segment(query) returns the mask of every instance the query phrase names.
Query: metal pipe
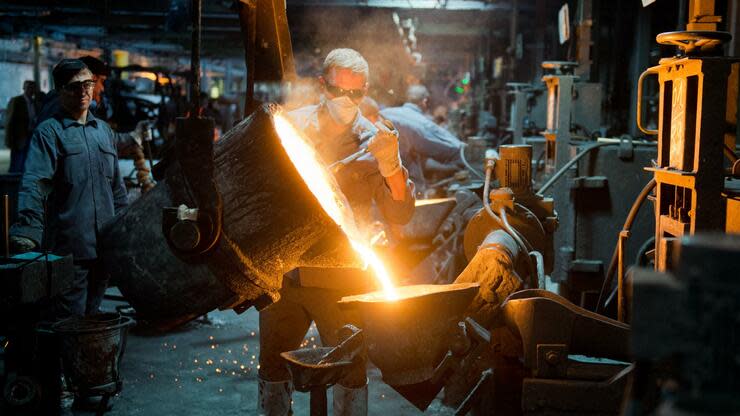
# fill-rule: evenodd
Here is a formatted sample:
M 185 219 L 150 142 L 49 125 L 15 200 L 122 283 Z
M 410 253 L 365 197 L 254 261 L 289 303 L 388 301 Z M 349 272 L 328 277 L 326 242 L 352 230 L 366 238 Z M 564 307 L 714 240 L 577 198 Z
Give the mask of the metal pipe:
M 43 39 L 39 36 L 33 36 L 33 77 L 35 84 L 35 92 L 37 95 L 40 91 L 41 85 L 40 66 L 41 56 L 40 47 Z
M 491 175 L 493 168 L 493 161 L 489 159 L 486 163 L 483 197 L 483 204 L 486 211 L 497 224 L 501 228 L 510 234 L 522 251 L 523 253 L 527 254 L 527 263 L 531 275 L 536 275 L 536 267 L 532 262 L 532 258 L 528 255 L 529 250 L 516 231 L 505 221 L 494 213 L 490 206 L 489 195 Z M 506 213 L 502 207 L 503 216 L 505 219 Z
M 201 39 L 201 27 L 202 5 L 202 0 L 192 0 L 192 8 L 191 12 L 193 33 L 192 33 L 191 56 L 191 71 L 193 78 L 191 84 L 190 96 L 191 102 L 191 112 L 190 117 L 195 118 L 200 117 L 200 101 L 201 79 L 200 69 L 201 69 L 200 57 Z
M 620 322 L 625 322 L 624 291 L 624 266 L 625 244 L 630 235 L 630 231 L 622 230 L 619 235 L 617 249 L 618 247 L 618 267 L 617 274 L 618 284 L 617 288 L 618 298 L 617 309 L 618 307 L 617 317 Z
M 468 144 L 464 143 L 460 146 L 460 157 L 463 163 L 470 172 L 476 175 L 479 179 L 484 179 L 483 175 L 470 164 L 466 159 L 464 149 L 468 146 L 466 145 Z
M 245 117 L 249 116 L 256 108 L 256 103 L 254 99 L 254 88 L 256 61 L 257 5 L 257 0 L 239 0 L 239 17 L 245 52 L 246 78 L 246 92 L 244 112 Z
M 609 145 L 613 145 L 616 143 L 604 142 L 596 142 L 587 147 L 575 156 L 568 162 L 547 181 L 538 191 L 536 195 L 540 196 L 544 196 L 543 193 L 565 174 L 569 168 L 575 164 L 579 160 L 584 156 L 593 150 L 600 147 Z
M 534 257 L 535 257 L 535 261 L 537 269 L 538 288 L 546 289 L 546 281 L 544 269 L 544 259 L 542 254 L 538 251 L 533 251 L 529 254 Z
M 652 68 L 647 68 L 640 76 L 637 83 L 637 98 L 636 119 L 636 123 L 639 130 L 648 135 L 655 135 L 659 134 L 659 130 L 650 130 L 643 127 L 642 122 L 642 91 L 643 81 L 646 76 L 653 74 L 658 74 L 657 70 Z
M 530 287 L 535 288 L 538 280 L 537 268 L 530 255 L 529 254 L 532 249 L 531 244 L 508 223 L 506 211 L 504 207 L 501 207 L 500 212 L 500 218 L 505 227 L 505 229 L 520 246 L 525 254 L 530 276 Z
M 629 231 L 642 205 L 656 185 L 655 179 L 653 178 L 647 183 L 638 196 L 632 206 L 624 223 L 622 231 Z M 618 247 L 615 247 L 609 267 L 601 288 L 595 311 L 596 313 L 600 313 L 603 309 L 602 304 L 607 289 L 611 284 L 618 260 Z

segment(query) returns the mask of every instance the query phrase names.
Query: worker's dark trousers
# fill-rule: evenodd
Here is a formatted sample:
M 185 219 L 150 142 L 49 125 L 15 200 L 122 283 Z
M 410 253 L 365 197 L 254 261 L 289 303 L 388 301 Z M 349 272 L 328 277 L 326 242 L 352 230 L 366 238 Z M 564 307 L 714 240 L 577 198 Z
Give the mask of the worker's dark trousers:
M 323 346 L 334 346 L 338 344 L 337 330 L 347 323 L 360 327 L 357 317 L 339 309 L 336 303 L 343 297 L 351 294 L 336 290 L 310 287 L 300 287 L 293 279 L 285 277 L 280 300 L 260 312 L 259 327 L 260 342 L 259 375 L 264 380 L 274 382 L 291 379 L 285 360 L 280 357 L 281 352 L 298 349 L 313 320 L 316 324 Z M 348 388 L 359 388 L 366 384 L 366 358 L 364 351 L 360 356 L 357 365 L 339 384 Z
M 72 285 L 69 289 L 61 295 L 59 316 L 63 316 L 76 315 L 78 316 L 89 315 L 97 313 L 103 298 L 108 282 L 108 276 L 105 272 L 100 261 L 97 258 L 92 260 L 78 260 L 74 261 L 74 267 L 75 273 Z

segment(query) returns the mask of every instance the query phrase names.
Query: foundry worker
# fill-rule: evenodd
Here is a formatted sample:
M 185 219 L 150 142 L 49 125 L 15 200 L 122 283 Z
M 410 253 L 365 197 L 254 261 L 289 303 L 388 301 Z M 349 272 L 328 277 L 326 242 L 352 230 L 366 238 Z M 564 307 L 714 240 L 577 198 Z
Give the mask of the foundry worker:
M 379 130 L 359 113 L 358 105 L 367 91 L 369 70 L 367 62 L 359 53 L 351 49 L 335 49 L 326 56 L 320 78 L 322 96 L 319 104 L 300 108 L 286 114 L 292 123 L 310 139 L 319 155 L 327 165 L 355 153 L 362 148 L 367 148 L 370 152 L 333 174 L 352 208 L 355 218 L 361 228 L 374 219 L 371 208 L 375 206 L 386 223 L 401 224 L 409 222 L 414 210 L 413 184 L 401 162 L 398 147 L 398 138 L 386 129 Z M 260 353 L 258 415 L 288 415 L 291 410 L 291 391 L 290 374 L 280 352 L 298 349 L 312 321 L 316 323 L 323 346 L 337 345 L 337 330 L 347 323 L 357 324 L 357 320 L 340 310 L 335 303 L 343 296 L 362 293 L 375 289 L 373 275 L 358 269 L 331 269 L 301 268 L 285 275 L 280 300 L 260 312 Z M 365 360 L 361 359 L 360 364 L 333 388 L 334 415 L 367 415 L 367 381 Z
M 126 193 L 118 165 L 113 132 L 105 122 L 95 117 L 89 110 L 95 83 L 91 72 L 81 60 L 64 59 L 54 67 L 53 76 L 60 103 L 59 111 L 37 127 L 31 139 L 26 169 L 21 181 L 18 197 L 18 219 L 11 229 L 11 246 L 16 253 L 37 249 L 44 243 L 52 253 L 63 255 L 73 254 L 75 274 L 73 287 L 61 295 L 59 315 L 81 315 L 97 313 L 106 288 L 107 279 L 97 254 L 98 234 L 105 223 L 110 220 L 127 204 Z M 48 208 L 45 222 L 44 205 Z
M 104 62 L 92 56 L 84 56 L 78 59 L 85 64 L 92 74 L 94 84 L 92 92 L 92 97 L 90 106 L 88 110 L 99 120 L 105 121 L 106 117 L 106 109 L 104 103 L 105 81 L 110 75 L 111 71 L 109 66 Z M 116 148 L 120 156 L 129 156 L 133 154 L 137 147 L 142 147 L 143 140 L 150 140 L 150 135 L 149 128 L 151 123 L 147 120 L 143 120 L 138 122 L 134 130 L 129 132 L 123 133 L 115 132 L 115 140 Z M 59 92 L 58 88 L 49 93 L 44 100 L 40 111 L 35 124 L 39 125 L 44 121 L 59 113 L 61 105 Z
M 380 111 L 381 116 L 391 121 L 400 133 L 400 142 L 401 156 L 409 170 L 410 176 L 417 187 L 417 191 L 422 192 L 426 186 L 424 168 L 427 158 L 444 165 L 451 165 L 452 169 L 463 168 L 460 152 L 463 143 L 451 133 L 437 124 L 425 113 L 428 109 L 430 96 L 426 86 L 416 84 L 409 87 L 406 96 L 406 102 L 400 107 L 386 108 Z

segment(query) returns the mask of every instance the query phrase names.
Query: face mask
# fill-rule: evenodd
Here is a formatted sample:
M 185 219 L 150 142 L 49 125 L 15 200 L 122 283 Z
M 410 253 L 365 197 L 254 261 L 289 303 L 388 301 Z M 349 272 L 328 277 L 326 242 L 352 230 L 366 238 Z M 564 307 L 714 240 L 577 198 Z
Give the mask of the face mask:
M 336 122 L 341 125 L 345 125 L 349 124 L 354 120 L 358 113 L 358 105 L 353 102 L 349 97 L 343 96 L 330 99 L 325 99 L 325 104 L 330 115 L 334 120 Z

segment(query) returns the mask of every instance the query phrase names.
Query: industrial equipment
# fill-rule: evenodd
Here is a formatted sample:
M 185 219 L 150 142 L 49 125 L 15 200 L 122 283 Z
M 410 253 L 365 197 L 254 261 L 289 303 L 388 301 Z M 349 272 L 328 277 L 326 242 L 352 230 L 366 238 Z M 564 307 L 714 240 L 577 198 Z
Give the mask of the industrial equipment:
M 670 243 L 673 263 L 665 272 L 639 268 L 632 273 L 633 283 L 632 350 L 637 369 L 630 399 L 632 408 L 657 408 L 656 414 L 737 414 L 740 410 L 737 395 L 740 384 L 738 377 L 738 362 L 733 357 L 740 347 L 736 334 L 738 326 L 738 305 L 736 301 L 740 290 L 737 280 L 737 259 L 740 254 L 740 236 L 720 233 L 705 233 L 683 237 Z M 662 396 L 656 393 L 658 389 L 671 392 Z
M 657 75 L 660 86 L 660 106 L 658 130 L 648 130 L 638 125 L 645 134 L 658 135 L 658 156 L 655 166 L 649 168 L 656 180 L 656 204 L 655 259 L 658 270 L 666 270 L 671 261 L 670 242 L 682 236 L 704 231 L 725 231 L 728 227 L 737 228 L 738 217 L 727 214 L 735 212 L 733 206 L 738 203 L 736 193 L 726 181 L 724 155 L 728 153 L 731 163 L 735 162 L 734 150 L 736 137 L 733 129 L 737 124 L 738 79 L 740 79 L 740 57 L 722 57 L 721 45 L 731 38 L 730 33 L 715 31 L 684 31 L 659 34 L 657 38 L 658 43 L 677 46 L 681 53 L 675 57 L 663 59 L 660 64 L 645 71 L 639 81 L 650 75 Z M 638 104 L 642 101 L 638 95 Z
M 319 204 L 288 157 L 274 128 L 273 113 L 279 110 L 277 106 L 264 106 L 213 144 L 210 126 L 182 125 L 174 158 L 159 163 L 161 175 L 156 187 L 133 203 L 126 212 L 108 227 L 103 237 L 101 252 L 122 293 L 141 317 L 166 327 L 190 320 L 215 308 L 244 310 L 253 305 L 264 307 L 277 298 L 283 273 L 299 266 L 361 266 L 343 233 Z M 164 207 L 173 207 L 158 215 Z

